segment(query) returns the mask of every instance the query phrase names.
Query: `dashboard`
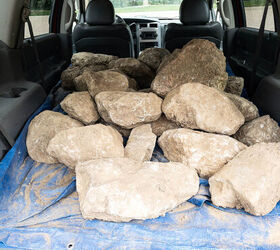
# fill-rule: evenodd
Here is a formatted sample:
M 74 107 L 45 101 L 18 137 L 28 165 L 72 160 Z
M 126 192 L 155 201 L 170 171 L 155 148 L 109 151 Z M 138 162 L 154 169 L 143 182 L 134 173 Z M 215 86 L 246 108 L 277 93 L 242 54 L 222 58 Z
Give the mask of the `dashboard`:
M 131 30 L 134 42 L 135 54 L 138 55 L 144 50 L 147 48 L 156 47 L 163 48 L 164 46 L 164 36 L 166 25 L 171 22 L 179 22 L 176 20 L 162 20 L 151 18 L 125 18 L 123 19 L 130 28 Z

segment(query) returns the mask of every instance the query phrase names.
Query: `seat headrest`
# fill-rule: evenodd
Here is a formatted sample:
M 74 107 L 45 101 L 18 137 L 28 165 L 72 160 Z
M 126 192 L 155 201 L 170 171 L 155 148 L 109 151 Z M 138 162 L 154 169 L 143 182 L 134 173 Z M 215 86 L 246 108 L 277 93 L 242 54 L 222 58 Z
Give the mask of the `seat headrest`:
M 93 0 L 89 2 L 89 3 L 86 10 L 85 21 L 90 25 L 110 25 L 114 23 L 115 21 L 115 11 L 112 3 L 108 0 Z
M 180 20 L 183 24 L 188 25 L 198 25 L 205 24 L 209 22 L 210 15 L 210 11 L 209 6 L 206 0 L 183 0 L 180 7 Z

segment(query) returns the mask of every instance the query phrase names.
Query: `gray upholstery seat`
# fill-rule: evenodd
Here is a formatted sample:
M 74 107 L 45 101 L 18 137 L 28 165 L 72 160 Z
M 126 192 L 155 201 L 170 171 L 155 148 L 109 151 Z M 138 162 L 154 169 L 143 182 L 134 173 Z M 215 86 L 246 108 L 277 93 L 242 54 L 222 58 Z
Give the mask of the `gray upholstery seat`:
M 181 24 L 171 23 L 167 25 L 164 42 L 166 48 L 171 52 L 177 48 L 181 48 L 187 43 L 191 40 L 196 38 L 205 39 L 215 43 L 218 48 L 220 48 L 223 32 L 222 25 L 218 22 L 209 22 L 210 18 L 210 11 L 209 6 L 206 0 L 183 0 L 180 7 L 180 20 Z
M 134 57 L 134 51 L 133 40 L 131 32 L 129 27 L 125 24 L 115 24 L 115 13 L 114 8 L 112 4 L 109 0 L 93 0 L 90 1 L 86 10 L 85 19 L 86 23 L 78 24 L 75 28 L 73 32 L 73 41 L 77 52 L 87 52 L 108 54 L 117 56 L 122 57 Z

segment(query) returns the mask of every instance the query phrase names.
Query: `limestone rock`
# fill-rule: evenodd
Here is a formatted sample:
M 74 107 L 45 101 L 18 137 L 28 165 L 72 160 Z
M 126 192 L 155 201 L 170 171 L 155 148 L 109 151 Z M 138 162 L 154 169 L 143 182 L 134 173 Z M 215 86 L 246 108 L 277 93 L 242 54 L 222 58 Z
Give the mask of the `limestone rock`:
M 78 67 L 71 66 L 62 72 L 61 77 L 61 86 L 66 90 L 74 90 L 75 88 L 74 83 L 74 79 L 80 75 L 81 73 L 81 69 Z
M 162 99 L 153 93 L 128 92 L 114 91 L 109 91 L 105 92 L 102 92 L 95 96 L 95 99 L 100 116 L 108 123 L 113 123 L 124 128 L 129 129 L 133 128 L 137 126 L 157 120 L 161 114 L 161 109 Z
M 254 215 L 261 216 L 270 213 L 280 199 L 280 143 L 259 143 L 250 147 L 243 151 L 227 164 L 217 173 L 209 179 L 211 197 L 213 204 L 217 206 L 241 209 L 242 208 L 249 213 Z
M 78 163 L 75 168 L 76 176 L 76 181 L 77 191 L 79 195 L 79 199 L 81 203 L 85 203 L 85 197 L 90 187 L 95 187 L 101 185 L 123 178 L 123 177 L 134 173 L 142 167 L 142 163 L 132 159 L 124 158 L 103 158 L 101 159 L 96 159 L 84 162 Z
M 233 94 L 240 96 L 242 94 L 244 86 L 244 78 L 240 77 L 233 76 L 229 76 L 228 79 L 227 86 L 226 84 L 225 92 Z
M 152 69 L 156 71 L 160 65 L 162 61 L 166 56 L 170 55 L 170 53 L 168 50 L 161 48 L 148 48 L 143 51 L 138 58 L 138 60 L 144 63 L 150 67 Z
M 268 115 L 266 115 L 258 118 L 249 122 L 244 124 L 238 131 L 234 136 L 234 138 L 235 138 L 241 142 L 249 146 L 255 144 L 255 143 L 266 142 L 280 142 L 280 129 L 277 123 Z
M 122 136 L 128 138 L 131 132 L 131 129 L 126 129 L 119 126 L 115 124 L 109 123 L 108 123 L 102 119 L 101 120 L 101 124 L 108 126 L 110 126 L 117 130 Z
M 106 70 L 107 71 L 91 72 L 86 71 L 88 72 L 83 73 L 82 78 L 83 76 L 83 81 L 87 84 L 87 88 L 92 97 L 94 97 L 99 93 L 105 91 L 126 91 L 129 87 L 129 82 L 127 77 L 122 74 L 119 73 L 114 71 Z
M 200 129 L 205 131 L 229 135 L 235 134 L 238 129 L 244 124 L 244 117 L 235 105 L 222 93 L 218 90 L 199 83 L 188 83 L 178 87 L 169 93 L 164 100 L 162 107 L 164 113 L 169 120 L 176 122 L 179 126 L 195 129 Z
M 188 166 L 194 167 L 202 178 L 208 178 L 221 169 L 224 165 L 241 151 L 245 149 L 245 145 L 228 136 L 207 133 L 195 131 L 188 129 L 181 128 L 179 129 L 169 130 L 163 133 L 158 142 L 166 157 L 171 161 L 181 162 Z
M 250 121 L 258 117 L 259 117 L 259 115 L 258 108 L 251 102 L 244 98 L 234 94 L 226 93 L 225 94 L 235 105 L 243 115 L 245 119 L 245 121 Z
M 82 123 L 75 120 L 66 115 L 57 112 L 49 111 L 44 111 L 36 116 L 31 122 L 29 126 L 27 135 L 26 144 L 29 156 L 35 161 L 50 164 L 56 163 L 58 162 L 55 157 L 53 157 L 46 152 L 49 141 L 59 132 L 68 129 L 78 127 L 83 127 Z
M 61 103 L 61 106 L 64 111 L 71 117 L 82 122 L 82 123 L 86 125 L 93 124 L 99 119 L 99 115 L 97 111 L 96 106 L 94 102 L 88 92 L 74 92 L 66 97 Z
M 152 131 L 152 132 L 158 136 L 158 137 L 162 135 L 163 132 L 168 131 L 166 130 L 181 128 L 176 123 L 169 120 L 164 116 L 166 115 L 162 115 L 159 119 L 151 123 Z
M 115 158 L 124 156 L 124 152 L 123 141 L 122 137 L 116 130 L 109 126 L 105 126 L 101 124 L 97 124 L 80 128 L 68 129 L 56 134 L 56 135 L 50 142 L 48 146 L 47 151 L 50 155 L 58 159 L 58 161 L 73 169 L 77 163 L 99 158 Z
M 85 83 L 83 75 L 84 74 L 80 75 L 74 79 L 73 84 L 74 82 L 74 87 L 76 91 L 86 91 L 88 90 L 86 82 Z
M 134 58 L 120 58 L 120 59 L 112 61 L 109 65 L 109 69 L 119 70 L 129 76 L 135 79 L 139 85 L 140 88 L 149 88 L 151 83 L 155 76 L 155 75 L 151 69 L 145 64 L 138 60 Z
M 146 124 L 135 128 L 132 130 L 125 148 L 125 157 L 133 159 L 137 161 L 150 161 L 151 158 L 155 147 L 157 137 L 156 136 L 152 131 L 151 125 L 150 124 Z
M 226 86 L 228 78 L 226 71 L 226 59 L 223 54 L 223 52 L 218 49 L 215 44 L 209 41 L 201 39 L 195 39 L 185 45 L 179 54 L 159 71 L 151 86 L 154 92 L 161 96 L 165 96 L 169 92 L 178 86 L 186 83 L 193 82 L 191 83 L 199 82 L 208 86 L 219 89 L 223 91 Z
M 193 168 L 184 165 L 180 163 L 172 163 L 144 162 L 143 167 L 133 174 L 124 174 L 120 179 L 97 186 L 94 185 L 94 177 L 91 178 L 90 172 L 94 170 L 90 169 L 83 176 L 77 175 L 78 190 L 79 194 L 80 206 L 82 214 L 85 219 L 98 219 L 107 221 L 126 222 L 136 219 L 150 219 L 165 215 L 165 213 L 173 209 L 190 198 L 198 192 L 199 186 L 199 179 L 196 172 Z M 115 164 L 115 169 L 122 167 L 123 164 Z M 104 173 L 109 171 L 103 170 Z M 104 168 L 108 166 L 104 164 Z M 91 168 L 95 168 L 94 164 Z M 109 166 L 110 169 L 114 168 Z
M 80 53 L 75 53 L 72 57 L 71 61 L 73 66 L 78 66 L 82 68 L 83 67 L 91 65 L 105 65 L 109 64 L 112 60 L 115 60 L 119 57 L 109 55 L 101 54 L 96 54 L 88 52 L 78 52 Z
M 157 73 L 164 67 L 172 61 L 172 60 L 176 58 L 181 51 L 181 49 L 175 49 L 171 54 L 163 58 L 163 59 L 157 70 Z

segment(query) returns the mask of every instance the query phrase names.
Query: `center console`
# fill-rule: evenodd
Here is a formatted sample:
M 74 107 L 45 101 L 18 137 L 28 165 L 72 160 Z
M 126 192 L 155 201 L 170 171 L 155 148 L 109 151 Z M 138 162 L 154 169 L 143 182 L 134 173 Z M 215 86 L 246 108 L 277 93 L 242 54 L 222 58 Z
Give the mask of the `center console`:
M 138 51 L 140 52 L 146 49 L 146 48 L 157 47 L 161 47 L 161 30 L 160 23 L 156 22 L 152 22 L 150 23 L 141 23 L 137 24 L 138 36 L 139 37 L 138 42 Z

